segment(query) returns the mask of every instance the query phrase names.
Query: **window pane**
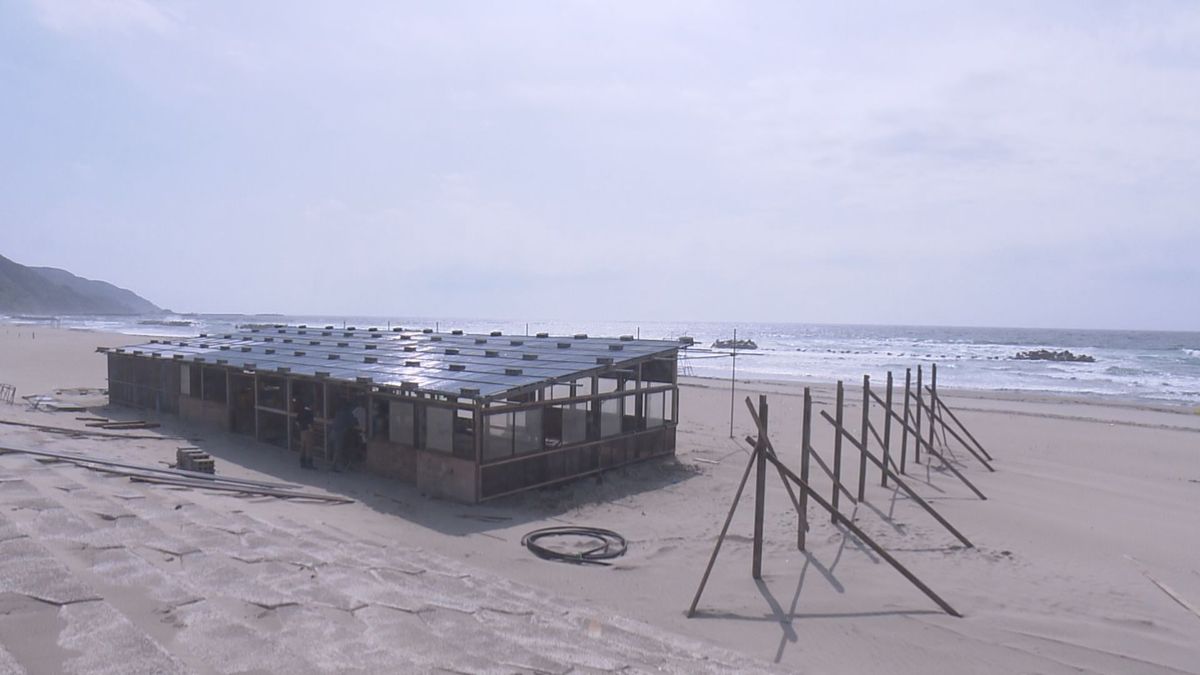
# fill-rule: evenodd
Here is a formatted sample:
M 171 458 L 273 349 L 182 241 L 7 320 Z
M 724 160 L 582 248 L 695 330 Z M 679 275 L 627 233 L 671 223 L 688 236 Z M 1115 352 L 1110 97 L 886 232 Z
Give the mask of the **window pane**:
M 663 411 L 664 401 L 664 397 L 662 392 L 650 393 L 645 395 L 645 411 L 646 427 L 651 428 L 663 425 L 664 421 L 664 415 Z
M 606 399 L 601 402 L 601 437 L 607 437 L 620 434 L 622 429 L 623 401 L 623 397 L 617 397 L 615 398 Z
M 426 406 L 425 410 L 426 426 L 426 438 L 425 447 L 432 450 L 451 452 L 453 448 L 453 429 L 454 413 L 453 409 L 430 406 Z
M 411 446 L 415 445 L 415 422 L 414 405 L 408 402 L 396 401 L 389 401 L 389 412 L 388 435 L 390 442 Z
M 543 424 L 541 407 L 513 413 L 514 447 L 516 454 L 522 454 L 540 451 L 543 449 Z
M 587 404 L 575 404 L 562 407 L 562 441 L 563 445 L 583 442 L 587 440 L 587 419 L 588 413 Z
M 483 441 L 483 457 L 485 461 L 507 458 L 512 456 L 513 431 L 512 422 L 512 413 L 499 413 L 486 416 L 485 433 Z

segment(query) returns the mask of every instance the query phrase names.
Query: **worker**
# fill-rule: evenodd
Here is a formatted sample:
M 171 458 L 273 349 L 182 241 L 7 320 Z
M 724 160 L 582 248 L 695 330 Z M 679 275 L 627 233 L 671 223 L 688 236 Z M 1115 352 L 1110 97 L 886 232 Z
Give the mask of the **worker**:
M 315 430 L 313 429 L 314 415 L 310 406 L 297 399 L 299 410 L 296 417 L 296 421 L 300 436 L 300 467 L 307 469 L 316 469 L 313 459 L 313 450 Z

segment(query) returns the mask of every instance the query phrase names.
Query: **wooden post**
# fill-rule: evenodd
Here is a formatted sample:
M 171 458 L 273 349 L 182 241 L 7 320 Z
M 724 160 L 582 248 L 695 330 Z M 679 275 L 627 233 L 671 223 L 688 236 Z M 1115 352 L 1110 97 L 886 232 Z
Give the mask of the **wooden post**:
M 830 512 L 836 523 L 840 521 L 857 538 L 864 543 L 921 591 L 944 611 L 951 616 L 962 617 L 958 612 L 890 554 L 858 527 L 847 517 L 841 514 L 833 506 L 817 493 L 813 492 L 812 497 L 820 506 Z M 808 487 L 795 473 L 786 468 L 776 457 L 767 457 L 771 462 L 792 481 L 803 487 Z M 689 613 L 689 618 L 694 612 L 695 602 L 692 609 Z
M 985 459 L 965 440 L 946 424 L 943 418 L 932 407 L 927 404 L 926 409 L 931 426 L 935 421 L 940 422 L 945 430 L 949 432 L 966 450 L 990 471 L 994 472 L 995 470 L 986 459 Z M 932 450 L 932 445 L 926 444 L 926 450 Z
M 806 544 L 806 532 L 808 528 L 807 510 L 808 502 L 808 490 L 807 485 L 809 478 L 812 405 L 811 392 L 809 387 L 805 387 L 803 403 L 800 474 L 803 484 L 800 489 L 799 503 L 798 534 L 798 550 L 805 550 Z
M 929 414 L 928 419 L 929 429 L 928 431 L 929 439 L 926 447 L 933 447 L 935 438 L 936 422 L 933 412 L 933 403 L 936 399 L 937 363 L 931 364 L 931 378 Z
M 870 408 L 870 379 L 869 375 L 863 375 L 863 382 L 862 409 L 861 432 L 860 438 L 865 448 L 868 442 L 867 436 L 870 424 L 869 420 Z M 865 492 L 867 469 L 867 459 L 865 454 L 860 453 L 860 461 L 858 481 L 858 501 L 863 501 L 865 497 Z
M 931 446 L 926 446 L 927 452 L 939 460 L 952 473 L 957 477 L 974 492 L 979 497 L 986 500 L 986 496 L 960 472 L 939 453 Z M 922 437 L 914 432 L 914 437 L 915 445 L 919 446 L 925 442 Z M 909 426 L 899 416 L 892 413 L 892 415 L 903 428 Z
M 906 468 L 908 431 L 908 422 L 910 418 L 911 376 L 911 368 L 906 368 L 904 403 L 904 407 L 901 451 L 900 466 L 900 474 L 906 474 Z
M 832 497 L 832 504 L 836 512 L 839 504 L 839 492 L 836 488 L 836 485 L 841 483 L 841 468 L 842 440 L 840 434 L 835 434 L 834 449 L 834 468 L 833 466 L 835 488 Z M 844 397 L 843 388 L 843 383 L 839 380 L 837 383 L 836 394 L 836 418 L 840 426 L 843 421 L 843 401 Z M 830 517 L 835 525 L 839 520 L 836 513 Z
M 285 409 L 287 412 L 285 419 L 287 427 L 286 435 L 287 441 L 287 446 L 290 451 L 295 449 L 293 445 L 293 424 L 292 420 L 294 414 L 292 398 L 292 379 L 289 377 L 285 377 Z
M 225 430 L 231 432 L 236 431 L 234 418 L 235 414 L 234 393 L 231 370 L 225 369 L 226 391 L 226 395 L 225 399 L 226 407 L 226 413 L 225 418 L 226 426 Z
M 322 413 L 323 419 L 322 448 L 323 458 L 329 460 L 329 399 L 328 382 L 322 378 Z
M 766 453 L 764 449 L 766 433 L 768 426 L 768 406 L 765 393 L 759 395 L 759 412 L 761 423 L 755 447 L 756 466 L 755 502 L 752 574 L 753 579 L 761 579 L 762 569 L 763 535 L 765 512 L 766 466 Z
M 255 371 L 252 382 L 254 389 L 253 393 L 254 411 L 254 438 L 257 440 L 261 440 L 259 429 L 260 429 L 259 422 L 260 415 L 259 410 L 259 377 L 257 371 Z
M 955 528 L 930 505 L 893 472 L 892 477 L 898 486 L 909 495 L 909 497 L 925 510 L 953 535 L 967 547 L 973 547 L 972 543 L 960 532 Z M 885 471 L 889 471 L 885 465 L 867 450 L 866 444 L 855 439 L 851 436 L 849 431 L 836 424 L 835 420 L 822 410 L 822 416 L 830 423 L 835 425 L 835 434 L 846 437 L 852 445 L 856 447 L 864 457 L 869 457 L 872 462 Z
M 884 422 L 883 461 L 885 468 L 890 461 L 891 416 L 893 397 L 893 377 L 891 371 L 888 370 L 886 380 L 886 396 Z M 885 469 L 881 471 L 881 486 L 887 487 L 888 481 L 888 473 Z
M 755 467 L 758 456 L 757 449 L 751 456 L 747 464 L 743 475 L 737 489 L 727 517 L 719 534 L 706 568 L 687 614 L 688 619 L 693 617 L 700 599 L 727 533 L 739 503 L 751 470 Z
M 474 445 L 474 467 L 475 489 L 475 502 L 478 503 L 482 498 L 482 450 L 485 420 L 482 401 L 476 400 L 473 405 Z M 573 396 L 575 388 L 571 389 Z
M 734 415 L 736 392 L 736 378 L 737 332 L 736 327 L 733 331 L 733 346 L 731 372 L 730 426 L 730 439 L 734 438 Z
M 919 365 L 917 370 L 916 397 L 916 408 L 914 429 L 916 438 L 914 442 L 914 463 L 920 463 L 920 449 L 922 436 L 921 431 L 922 407 L 922 366 Z
M 992 456 L 988 453 L 955 414 L 948 405 L 943 402 L 939 398 L 937 402 L 940 409 L 948 414 L 955 423 L 967 436 L 974 443 L 976 447 L 988 460 L 993 460 Z

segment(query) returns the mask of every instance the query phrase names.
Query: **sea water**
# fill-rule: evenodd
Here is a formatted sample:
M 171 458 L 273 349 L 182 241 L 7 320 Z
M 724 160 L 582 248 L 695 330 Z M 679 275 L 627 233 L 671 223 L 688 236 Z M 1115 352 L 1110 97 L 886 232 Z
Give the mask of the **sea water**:
M 8 322 L 53 323 L 63 327 L 146 335 L 179 337 L 231 330 L 243 324 L 294 324 L 370 327 L 461 329 L 469 333 L 500 330 L 507 334 L 547 332 L 557 336 L 584 333 L 596 336 L 634 335 L 649 339 L 695 338 L 696 347 L 685 352 L 680 373 L 706 377 L 729 378 L 732 362 L 729 351 L 711 348 L 714 340 L 736 337 L 755 341 L 759 349 L 737 352 L 737 379 L 781 380 L 860 381 L 865 373 L 880 383 L 888 370 L 902 382 L 905 368 L 938 363 L 940 383 L 945 386 L 990 390 L 1043 392 L 1106 396 L 1200 405 L 1200 332 L 839 325 L 780 323 L 498 320 L 460 318 L 191 314 L 147 317 L 65 316 L 52 319 L 8 318 Z M 1095 357 L 1095 363 L 1080 363 L 1015 360 L 1017 352 L 1035 349 L 1066 350 Z M 188 325 L 164 325 L 175 320 Z

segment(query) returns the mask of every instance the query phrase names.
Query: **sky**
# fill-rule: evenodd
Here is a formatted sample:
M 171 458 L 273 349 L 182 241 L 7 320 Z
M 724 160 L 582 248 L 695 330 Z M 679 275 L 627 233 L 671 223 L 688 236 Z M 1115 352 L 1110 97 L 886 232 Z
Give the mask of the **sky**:
M 706 320 L 1200 330 L 1200 3 L 1112 0 L 1008 2 L 394 2 L 9 0 L 0 11 L 0 253 L 24 264 L 54 266 L 121 285 L 175 311 L 605 320 Z

